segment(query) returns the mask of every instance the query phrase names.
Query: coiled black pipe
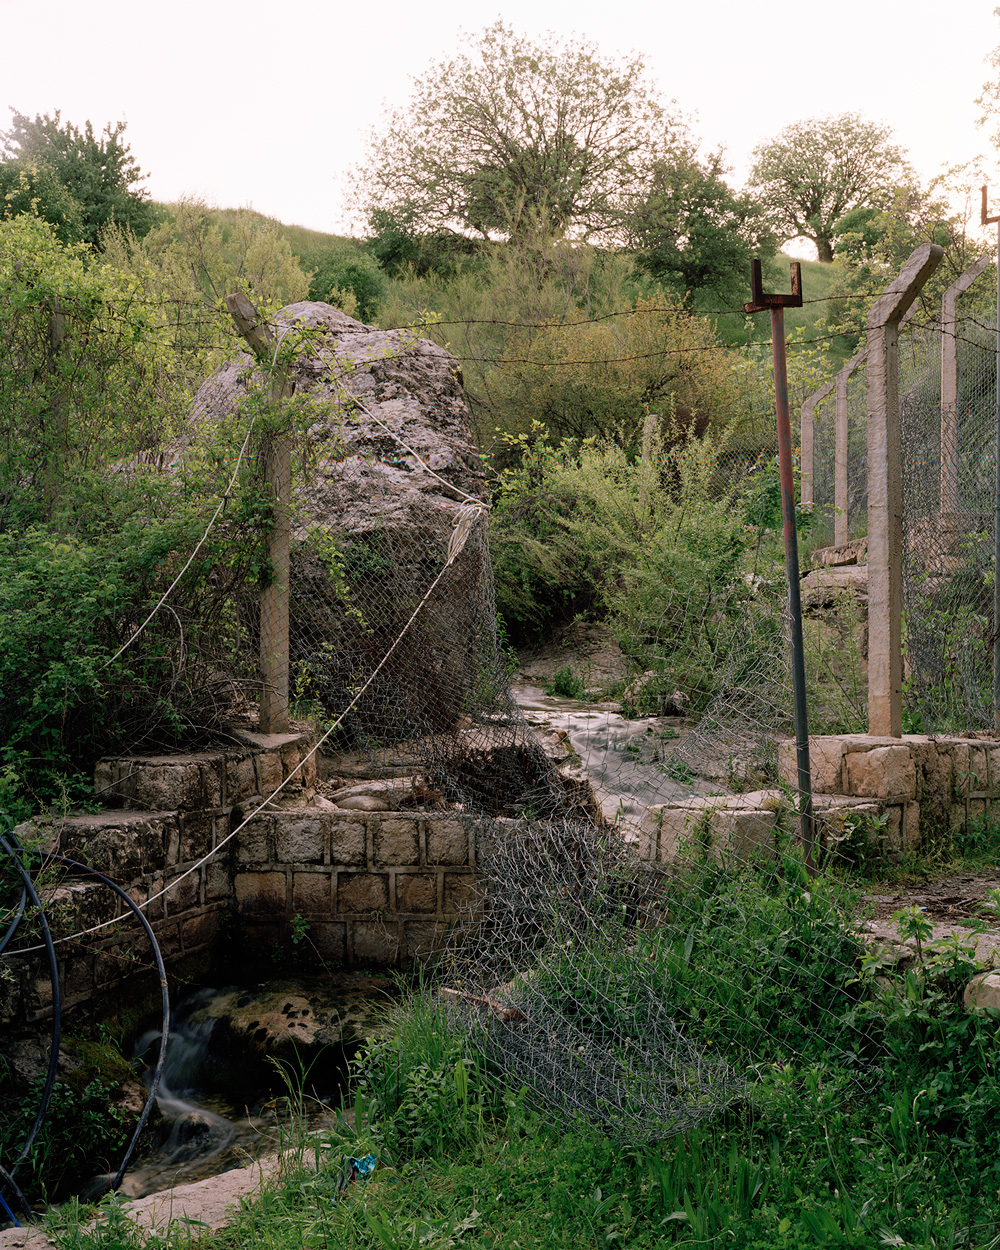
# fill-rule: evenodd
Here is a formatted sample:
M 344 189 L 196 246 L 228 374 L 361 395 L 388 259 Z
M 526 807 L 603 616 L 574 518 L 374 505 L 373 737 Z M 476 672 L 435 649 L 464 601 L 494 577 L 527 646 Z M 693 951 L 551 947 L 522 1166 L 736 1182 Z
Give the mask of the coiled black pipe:
M 170 1023 L 170 1008 L 166 969 L 155 934 L 141 909 L 117 883 L 90 866 L 61 855 L 33 851 L 23 847 L 13 835 L 13 846 L 6 838 L 0 837 L 0 846 L 13 860 L 24 886 L 18 912 L 4 936 L 0 949 L 0 954 L 18 928 L 28 896 L 38 910 L 48 955 L 53 992 L 53 1029 L 46 1083 L 35 1119 L 19 1158 L 10 1173 L 0 1166 L 0 1182 L 7 1185 L 30 1220 L 34 1220 L 34 1214 L 14 1180 L 14 1174 L 24 1161 L 43 1123 L 51 1099 L 58 1062 L 62 1006 L 57 963 L 44 908 L 31 880 L 19 857 L 26 854 L 46 862 L 58 862 L 105 885 L 121 898 L 141 924 L 150 942 L 160 981 L 163 1022 L 158 1057 L 152 1074 L 149 1093 L 135 1130 L 111 1186 L 113 1192 L 119 1188 L 130 1160 L 153 1107 L 164 1066 Z
M 123 900 L 141 924 L 150 943 L 160 980 L 161 1004 L 163 1021 L 158 1056 L 151 1078 L 149 1093 L 132 1138 L 111 1187 L 113 1192 L 119 1188 L 128 1164 L 154 1104 L 164 1065 L 170 1025 L 170 1007 L 166 968 L 159 945 L 152 928 L 142 910 L 121 886 L 105 875 L 89 866 L 61 855 L 48 855 L 46 859 L 64 864 L 76 871 L 86 874 L 108 887 Z
M 22 881 L 24 890 L 38 911 L 48 961 L 52 993 L 52 1026 L 49 1061 L 42 1095 L 36 1115 L 19 1157 L 9 1172 L 3 1173 L 12 1180 L 18 1169 L 29 1155 L 31 1146 L 42 1126 L 52 1095 L 57 1069 L 61 1031 L 62 1002 L 58 968 L 54 946 L 44 909 L 30 876 L 19 856 L 24 850 L 13 834 L 13 847 L 6 837 L 0 836 L 0 848 L 11 858 Z

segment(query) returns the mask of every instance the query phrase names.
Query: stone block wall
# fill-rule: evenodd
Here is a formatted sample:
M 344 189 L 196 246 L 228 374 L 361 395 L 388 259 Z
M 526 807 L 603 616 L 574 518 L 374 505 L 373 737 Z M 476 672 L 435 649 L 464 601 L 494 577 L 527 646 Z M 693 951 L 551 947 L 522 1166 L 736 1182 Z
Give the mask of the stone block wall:
M 310 744 L 303 735 L 250 736 L 245 749 L 176 756 L 135 757 L 101 761 L 96 772 L 97 789 L 117 810 L 30 822 L 19 829 L 19 837 L 103 872 L 143 905 L 168 965 L 212 950 L 227 916 L 246 943 L 248 959 L 262 947 L 289 938 L 293 916 L 301 917 L 317 961 L 397 964 L 432 954 L 463 907 L 474 898 L 477 824 L 465 817 L 321 810 L 309 805 L 316 781 L 313 758 L 296 771 Z M 105 1005 L 149 977 L 153 962 L 146 936 L 125 905 L 114 893 L 98 882 L 55 868 L 44 879 L 39 891 L 59 933 L 78 933 L 116 919 L 116 923 L 57 947 L 64 1006 Z M 37 953 L 6 958 L 0 973 L 0 1024 L 52 1014 L 48 965 Z M 282 796 L 300 805 L 268 810 L 243 823 L 285 780 Z
M 837 735 L 810 737 L 810 760 L 815 795 L 842 795 L 874 802 L 887 814 L 889 850 L 906 850 L 918 845 L 921 840 L 947 831 L 957 832 L 971 820 L 986 818 L 1000 821 L 1000 740 L 951 736 L 905 735 L 899 739 L 865 735 Z M 779 769 L 783 782 L 795 785 L 796 766 L 794 742 L 787 741 L 779 748 Z
M 895 859 L 943 832 L 955 833 L 977 818 L 1000 821 L 1000 740 L 950 736 L 906 735 L 899 739 L 866 735 L 812 736 L 810 754 L 819 846 L 838 841 L 848 817 L 869 818 L 870 839 L 876 839 L 875 851 Z M 709 852 L 718 859 L 737 860 L 774 855 L 780 835 L 798 836 L 798 824 L 788 795 L 797 786 L 797 761 L 794 741 L 785 741 L 779 748 L 779 773 L 788 790 L 766 790 L 735 796 L 695 798 L 649 808 L 631 844 L 645 863 L 666 867 L 693 854 Z
M 282 938 L 288 931 L 290 917 L 297 916 L 308 925 L 307 937 L 319 957 L 335 961 L 395 964 L 426 956 L 440 945 L 450 925 L 474 896 L 477 823 L 466 818 L 398 813 L 320 812 L 307 810 L 258 815 L 241 831 L 234 874 L 234 891 L 243 928 L 261 940 Z
M 300 734 L 265 735 L 233 730 L 244 745 L 243 749 L 175 755 L 124 757 L 99 761 L 95 773 L 95 792 L 106 807 L 123 807 L 130 810 L 228 813 L 240 806 L 247 806 L 271 796 L 284 781 L 283 793 L 312 793 L 316 780 L 315 756 L 309 755 L 309 736 Z
M 774 858 L 782 839 L 793 838 L 798 835 L 798 821 L 787 794 L 779 790 L 763 790 L 732 796 L 697 797 L 647 808 L 637 833 L 631 835 L 631 844 L 641 860 L 651 866 L 665 869 L 707 853 L 718 862 L 735 863 Z M 815 807 L 822 830 L 828 835 L 842 832 L 847 815 L 864 818 L 883 815 L 884 805 L 878 801 L 839 795 L 816 796 Z

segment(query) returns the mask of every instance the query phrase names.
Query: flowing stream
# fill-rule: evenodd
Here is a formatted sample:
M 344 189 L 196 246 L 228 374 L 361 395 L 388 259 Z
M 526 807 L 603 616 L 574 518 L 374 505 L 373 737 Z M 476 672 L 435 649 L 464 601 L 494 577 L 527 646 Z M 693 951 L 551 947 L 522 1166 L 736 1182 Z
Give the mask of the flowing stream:
M 530 724 L 537 730 L 550 730 L 563 735 L 591 781 L 607 821 L 639 825 L 647 807 L 686 798 L 721 793 L 724 789 L 718 779 L 698 775 L 670 759 L 672 750 L 690 732 L 684 717 L 625 718 L 617 703 L 595 703 L 544 694 L 541 688 L 521 683 L 512 687 L 512 694 Z
M 218 1045 L 219 1033 L 225 1031 L 225 1019 L 213 1012 L 220 1002 L 232 998 L 234 991 L 205 988 L 192 991 L 178 1003 L 168 1039 L 165 1063 L 156 1101 L 159 1114 L 153 1145 L 127 1172 L 120 1189 L 124 1197 L 136 1198 L 243 1166 L 249 1159 L 278 1150 L 294 1116 L 293 1102 L 277 1068 L 266 1065 L 246 1077 L 246 1066 L 234 1055 L 232 1067 L 226 1058 L 227 1045 Z M 310 1127 L 319 1127 L 331 1118 L 330 1104 L 338 1105 L 339 1085 L 328 1066 L 324 1071 L 326 1087 L 307 1091 L 304 1104 Z M 149 1030 L 138 1039 L 134 1052 L 137 1062 L 155 1062 L 160 1037 L 160 1030 Z M 106 1177 L 96 1177 L 89 1188 L 98 1194 Z

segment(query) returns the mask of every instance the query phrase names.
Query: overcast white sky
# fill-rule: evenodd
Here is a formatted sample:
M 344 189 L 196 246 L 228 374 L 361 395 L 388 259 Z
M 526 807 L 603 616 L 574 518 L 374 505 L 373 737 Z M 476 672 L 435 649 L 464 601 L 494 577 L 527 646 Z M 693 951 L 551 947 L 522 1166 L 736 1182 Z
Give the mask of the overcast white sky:
M 1000 41 L 993 0 L 867 0 L 863 3 L 777 5 L 757 0 L 507 0 L 503 7 L 481 0 L 387 0 L 366 4 L 310 0 L 233 2 L 181 0 L 156 5 L 129 0 L 0 0 L 0 130 L 10 122 L 3 105 L 31 114 L 58 110 L 75 123 L 126 119 L 128 139 L 156 200 L 196 193 L 221 206 L 249 205 L 286 222 L 346 233 L 342 175 L 357 161 L 384 105 L 406 102 L 411 78 L 454 49 L 459 31 L 477 32 L 500 17 L 524 33 L 584 34 L 606 53 L 641 51 L 665 97 L 696 117 L 695 130 L 709 149 L 725 144 L 737 186 L 744 180 L 754 145 L 798 119 L 855 110 L 889 124 L 925 179 L 947 164 L 994 154 L 976 123 L 975 99 L 990 72 L 983 59 Z

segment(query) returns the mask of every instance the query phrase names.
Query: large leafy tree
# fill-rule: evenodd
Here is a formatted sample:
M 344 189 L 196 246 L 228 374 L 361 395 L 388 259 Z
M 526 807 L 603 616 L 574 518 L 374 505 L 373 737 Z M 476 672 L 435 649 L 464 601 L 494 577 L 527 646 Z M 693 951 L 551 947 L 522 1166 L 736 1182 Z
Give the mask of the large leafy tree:
M 903 150 L 890 143 L 891 129 L 852 112 L 836 116 L 801 121 L 785 127 L 777 137 L 755 148 L 749 190 L 758 197 L 782 241 L 802 236 L 814 242 L 820 261 L 833 261 L 838 222 L 854 209 L 886 207 L 898 183 L 911 176 Z
M 927 242 L 944 247 L 943 262 L 918 296 L 926 312 L 939 310 L 941 294 L 981 253 L 981 243 L 974 233 L 967 231 L 973 206 L 978 210 L 978 197 L 973 195 L 977 171 L 959 166 L 935 178 L 926 188 L 913 181 L 903 181 L 883 208 L 863 207 L 850 211 L 836 224 L 835 267 L 826 324 L 843 338 L 844 350 L 851 355 L 862 338 L 870 306 L 919 244 Z M 954 207 L 964 201 L 965 211 Z
M 685 140 L 685 120 L 662 106 L 645 80 L 642 57 L 609 58 L 585 41 L 530 40 L 499 21 L 466 43 L 464 52 L 434 65 L 417 80 L 408 106 L 391 114 L 384 128 L 372 135 L 370 155 L 354 176 L 358 203 L 367 216 L 389 210 L 416 234 L 450 231 L 481 237 L 569 236 L 579 239 L 617 237 L 626 209 L 655 167 Z
M 626 231 L 639 267 L 665 288 L 683 295 L 696 291 L 702 298 L 733 304 L 745 300 L 751 258 L 774 255 L 775 245 L 765 219 L 752 197 L 736 195 L 724 180 L 721 152 L 700 160 L 693 146 L 669 159 L 656 163 L 641 197 L 629 214 Z
M 50 168 L 28 159 L 0 162 L 0 218 L 12 218 L 28 213 L 54 226 L 57 237 L 64 243 L 80 241 L 83 224 L 81 207 Z
M 108 123 L 98 135 L 88 119 L 83 129 L 63 120 L 58 109 L 53 116 L 37 114 L 33 119 L 13 109 L 11 128 L 0 134 L 0 169 L 4 169 L 3 184 L 21 183 L 26 172 L 37 181 L 42 194 L 36 198 L 36 214 L 60 224 L 67 220 L 67 212 L 61 204 L 53 208 L 43 189 L 47 180 L 36 172 L 45 170 L 51 192 L 54 181 L 77 207 L 68 215 L 74 219 L 72 232 L 62 224 L 61 235 L 73 234 L 73 241 L 81 241 L 99 247 L 102 233 L 111 223 L 126 227 L 137 235 L 144 235 L 156 221 L 156 211 L 140 184 L 144 177 L 123 137 L 125 122 Z

